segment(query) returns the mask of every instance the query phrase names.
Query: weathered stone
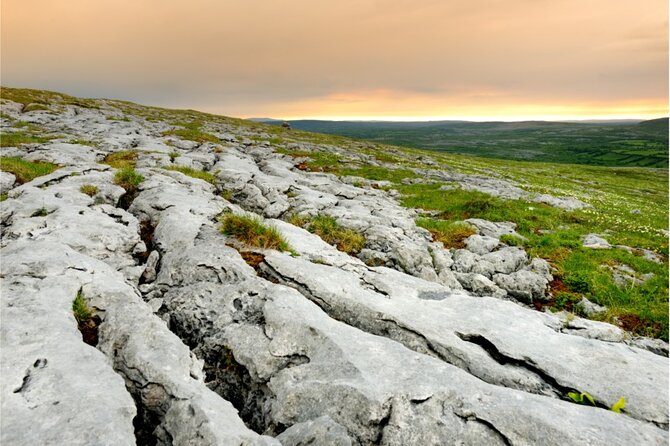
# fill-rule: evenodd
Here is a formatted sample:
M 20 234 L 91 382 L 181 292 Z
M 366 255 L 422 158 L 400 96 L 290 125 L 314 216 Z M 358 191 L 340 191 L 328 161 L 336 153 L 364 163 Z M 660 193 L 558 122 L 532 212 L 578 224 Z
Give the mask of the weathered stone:
M 605 239 L 596 234 L 587 234 L 583 239 L 582 243 L 584 247 L 594 249 L 610 249 L 613 247 Z

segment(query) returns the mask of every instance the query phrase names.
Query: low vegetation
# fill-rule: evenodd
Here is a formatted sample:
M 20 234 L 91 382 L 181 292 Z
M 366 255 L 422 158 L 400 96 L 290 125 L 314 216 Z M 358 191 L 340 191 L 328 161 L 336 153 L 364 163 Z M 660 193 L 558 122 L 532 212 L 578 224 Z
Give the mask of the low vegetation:
M 181 122 L 176 124 L 179 128 L 164 132 L 164 136 L 176 136 L 182 139 L 189 140 L 200 143 L 210 142 L 214 143 L 218 143 L 221 141 L 216 136 L 202 131 L 202 121 L 198 120 L 196 120 L 189 122 Z
M 40 143 L 44 143 L 54 138 L 50 136 L 43 136 L 37 135 L 33 132 L 15 131 L 17 132 L 3 132 L 0 136 L 0 147 L 16 147 L 25 144 Z
M 361 251 L 365 245 L 366 241 L 365 237 L 352 229 L 341 227 L 333 217 L 322 215 L 311 217 L 295 215 L 288 219 L 290 223 L 304 228 L 320 237 L 326 242 L 337 247 L 337 249 L 343 252 L 354 255 Z
M 465 240 L 476 233 L 475 229 L 470 225 L 458 222 L 452 222 L 427 218 L 421 218 L 416 221 L 417 225 L 426 229 L 431 232 L 435 241 L 442 242 L 445 248 L 453 248 L 460 249 L 465 247 Z
M 83 341 L 88 344 L 94 346 L 98 345 L 98 327 L 101 322 L 100 317 L 95 314 L 88 304 L 81 290 L 77 294 L 72 305 L 72 311 L 78 325 L 78 329 L 82 334 Z
M 90 184 L 85 184 L 80 187 L 80 192 L 81 192 L 91 197 L 95 196 L 98 192 L 98 187 L 94 185 Z
M 322 152 L 279 150 L 288 155 L 306 157 L 318 161 L 318 169 L 341 175 L 357 176 L 376 181 L 389 181 L 400 194 L 400 203 L 408 208 L 423 209 L 434 213 L 435 217 L 418 219 L 417 223 L 428 230 L 448 247 L 457 248 L 469 234 L 458 222 L 468 218 L 481 218 L 493 221 L 511 221 L 517 224 L 517 231 L 526 239 L 504 236 L 502 242 L 526 249 L 530 255 L 546 259 L 556 269 L 550 291 L 554 297 L 548 306 L 556 310 L 571 309 L 583 297 L 608 308 L 607 312 L 591 317 L 613 323 L 635 334 L 668 339 L 668 250 L 667 227 L 668 169 L 616 168 L 537 163 L 471 157 L 441 153 L 429 154 L 438 166 L 424 165 L 421 160 L 427 155 L 425 151 L 359 143 L 349 140 L 331 140 L 329 135 L 319 135 L 319 143 L 331 145 L 338 144 L 348 146 L 351 150 L 377 158 L 374 153 L 393 153 L 394 164 L 381 167 L 333 156 L 325 145 Z M 480 192 L 462 190 L 444 181 L 430 180 L 417 184 L 402 180 L 420 177 L 412 168 L 452 170 L 464 174 L 494 175 L 524 186 L 527 191 L 576 198 L 593 206 L 584 210 L 566 211 L 543 204 L 521 200 L 503 200 Z M 589 233 L 601 233 L 612 244 L 648 249 L 660 254 L 664 259 L 663 264 L 657 264 L 624 249 L 594 250 L 582 247 L 581 237 Z M 627 265 L 634 269 L 637 276 L 653 273 L 654 277 L 644 282 L 622 286 L 616 283 L 610 265 Z M 442 186 L 452 186 L 451 190 L 443 190 Z M 300 133 L 292 130 L 293 137 Z
M 217 179 L 218 178 L 214 175 L 212 173 L 183 166 L 169 166 L 164 169 L 174 171 L 180 172 L 190 177 L 203 180 L 211 184 L 215 184 Z
M 271 226 L 264 224 L 260 219 L 244 215 L 228 214 L 224 214 L 220 220 L 221 224 L 220 229 L 223 234 L 233 237 L 237 239 L 244 244 L 253 247 L 268 249 L 274 249 L 282 251 L 291 251 L 290 246 L 277 229 Z
M 58 169 L 58 165 L 46 162 L 34 161 L 28 161 L 18 157 L 0 157 L 0 170 L 11 173 L 16 176 L 16 181 L 20 184 L 26 183 L 38 177 L 49 174 Z
M 111 153 L 106 156 L 102 161 L 102 163 L 118 169 L 131 168 L 135 167 L 139 155 L 137 151 L 120 151 Z
M 127 193 L 131 194 L 136 192 L 139 185 L 144 181 L 144 177 L 140 174 L 132 167 L 126 167 L 116 172 L 114 179 L 114 183 L 124 188 Z

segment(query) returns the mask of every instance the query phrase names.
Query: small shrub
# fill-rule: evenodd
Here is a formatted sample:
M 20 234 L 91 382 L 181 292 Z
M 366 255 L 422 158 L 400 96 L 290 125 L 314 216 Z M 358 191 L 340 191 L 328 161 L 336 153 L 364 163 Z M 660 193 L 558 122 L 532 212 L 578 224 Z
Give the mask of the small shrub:
M 0 170 L 14 174 L 19 184 L 23 184 L 41 176 L 54 172 L 58 167 L 57 165 L 51 163 L 35 161 L 27 161 L 17 157 L 0 157 Z
M 95 196 L 98 192 L 98 190 L 97 186 L 89 184 L 85 184 L 80 187 L 80 192 L 81 192 L 91 197 Z
M 108 154 L 102 161 L 102 163 L 118 169 L 129 168 L 135 168 L 138 156 L 138 151 L 119 151 Z
M 144 177 L 135 171 L 134 167 L 126 167 L 116 172 L 114 179 L 114 183 L 124 188 L 128 193 L 132 193 L 136 191 L 138 186 L 144 181 Z
M 174 162 L 174 160 L 180 156 L 180 153 L 176 152 L 170 152 L 169 155 L 171 161 Z
M 221 227 L 220 229 L 223 234 L 237 238 L 241 242 L 247 245 L 267 249 L 275 249 L 283 251 L 290 251 L 290 246 L 276 228 L 264 224 L 258 218 L 240 215 L 230 214 L 226 214 L 221 219 Z
M 233 196 L 233 192 L 232 191 L 228 189 L 224 189 L 221 193 L 221 197 L 230 202 Z
M 190 177 L 203 180 L 211 184 L 215 184 L 217 178 L 212 174 L 208 172 L 198 170 L 183 166 L 170 166 L 165 169 L 168 170 L 180 172 Z

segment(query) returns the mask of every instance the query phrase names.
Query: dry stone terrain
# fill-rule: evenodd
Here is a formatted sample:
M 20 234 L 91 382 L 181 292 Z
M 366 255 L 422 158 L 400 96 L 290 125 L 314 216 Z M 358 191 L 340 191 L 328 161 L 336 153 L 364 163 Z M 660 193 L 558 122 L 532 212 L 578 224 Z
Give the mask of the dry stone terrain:
M 1 439 L 4 445 L 115 445 L 138 444 L 177 445 L 529 445 L 663 445 L 668 443 L 668 361 L 654 340 L 633 341 L 622 330 L 609 324 L 536 311 L 527 304 L 543 300 L 553 271 L 544 260 L 529 257 L 523 249 L 501 243 L 500 236 L 515 233 L 512 223 L 469 220 L 475 232 L 461 249 L 447 249 L 414 223 L 417 212 L 399 206 L 393 194 L 370 181 L 301 170 L 298 160 L 277 152 L 268 135 L 247 126 L 213 122 L 203 128 L 222 143 L 193 141 L 166 133 L 175 128 L 174 122 L 148 119 L 110 102 L 99 101 L 97 108 L 68 105 L 57 110 L 22 112 L 22 106 L 6 100 L 2 107 L 4 132 L 12 132 L 11 120 L 26 121 L 60 135 L 51 141 L 2 148 L 2 155 L 59 164 L 54 172 L 20 185 L 12 174 L 2 173 L 0 185 L 9 198 L 1 203 L 2 239 L 2 398 Z M 219 219 L 227 213 L 257 217 L 277 229 L 290 245 L 292 252 L 247 247 L 221 233 Z M 365 236 L 365 247 L 355 256 L 343 253 L 314 234 L 287 222 L 293 216 L 325 215 Z M 100 162 L 110 153 L 137 150 L 136 171 L 145 178 L 133 195 L 114 183 L 116 169 Z M 99 318 L 95 345 L 83 342 L 71 305 L 79 293 Z M 496 181 L 464 176 L 450 180 L 504 195 L 523 193 Z M 174 165 L 211 173 L 214 184 L 166 168 Z M 590 393 L 597 407 L 576 404 L 566 396 L 573 391 Z M 573 209 L 584 204 L 542 195 L 537 200 Z M 607 410 L 623 396 L 627 402 L 622 414 Z M 92 196 L 81 191 L 83 184 L 98 187 Z M 425 177 L 442 175 L 433 169 Z M 297 149 L 312 150 L 306 142 Z

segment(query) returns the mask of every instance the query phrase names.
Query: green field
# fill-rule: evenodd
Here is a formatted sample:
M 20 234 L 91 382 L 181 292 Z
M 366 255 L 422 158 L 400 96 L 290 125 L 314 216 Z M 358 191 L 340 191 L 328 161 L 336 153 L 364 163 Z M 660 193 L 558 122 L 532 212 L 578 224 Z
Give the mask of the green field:
M 347 122 L 304 120 L 290 121 L 292 128 L 315 132 L 339 135 L 382 143 L 421 148 L 443 152 L 465 154 L 494 158 L 613 166 L 668 167 L 668 119 L 664 118 L 636 123 L 620 122 L 578 123 L 533 121 L 525 122 L 468 122 L 452 121 L 430 122 Z

